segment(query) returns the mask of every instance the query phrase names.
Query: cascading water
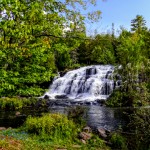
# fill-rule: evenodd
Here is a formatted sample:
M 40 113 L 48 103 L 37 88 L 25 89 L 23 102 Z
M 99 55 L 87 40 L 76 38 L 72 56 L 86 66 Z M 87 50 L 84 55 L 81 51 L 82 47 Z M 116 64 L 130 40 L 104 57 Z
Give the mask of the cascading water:
M 48 95 L 51 99 L 60 98 L 60 97 L 72 99 L 77 100 L 75 101 L 82 100 L 91 101 L 100 99 L 101 100 L 106 100 L 113 91 L 113 90 L 116 86 L 116 84 L 114 80 L 113 81 L 113 76 L 114 66 L 108 65 L 96 65 L 92 66 L 82 67 L 81 68 L 74 70 L 68 72 L 62 77 L 55 78 L 49 90 L 45 95 Z

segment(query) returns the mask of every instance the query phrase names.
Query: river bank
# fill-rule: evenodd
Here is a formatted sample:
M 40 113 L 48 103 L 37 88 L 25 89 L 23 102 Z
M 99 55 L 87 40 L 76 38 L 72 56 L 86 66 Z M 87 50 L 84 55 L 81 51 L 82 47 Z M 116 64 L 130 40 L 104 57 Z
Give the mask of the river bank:
M 2 149 L 6 149 L 10 150 L 11 149 L 15 150 L 16 149 L 20 149 L 27 150 L 32 148 L 37 150 L 41 150 L 41 149 L 45 150 L 49 149 L 56 150 L 67 150 L 78 149 L 89 150 L 87 149 L 107 150 L 112 149 L 109 147 L 114 147 L 116 145 L 114 139 L 117 135 L 117 141 L 119 136 L 120 137 L 121 137 L 123 141 L 122 140 L 118 146 L 119 147 L 124 147 L 124 139 L 120 135 L 115 133 L 116 132 L 111 132 L 102 128 L 98 128 L 97 131 L 92 130 L 89 126 L 83 127 L 83 123 L 82 125 L 79 119 L 77 123 L 75 118 L 69 119 L 65 116 L 60 114 L 46 114 L 39 117 L 28 117 L 24 124 L 24 125 L 19 128 L 15 129 L 9 128 L 0 128 L 0 140 L 1 138 L 0 146 Z
M 104 105 L 103 106 L 99 103 L 86 103 L 81 105 L 80 103 L 76 103 L 73 105 L 63 102 L 60 103 L 60 101 L 51 103 L 49 106 L 50 102 L 45 99 L 40 99 L 34 103 L 35 104 L 31 103 L 32 105 L 26 107 L 14 109 L 15 107 L 12 107 L 13 109 L 4 109 L 0 111 L 0 126 L 3 131 L 0 132 L 0 136 L 2 140 L 1 147 L 4 148 L 4 145 L 9 145 L 10 141 L 19 141 L 19 143 L 22 143 L 21 137 L 25 135 L 24 139 L 25 143 L 21 144 L 24 147 L 21 149 L 30 149 L 24 145 L 28 145 L 31 147 L 36 145 L 40 142 L 40 144 L 35 148 L 40 149 L 41 147 L 46 150 L 48 146 L 53 148 L 52 149 L 79 149 L 111 149 L 118 148 L 124 150 L 124 149 L 147 150 L 149 147 L 149 136 L 150 131 L 149 124 L 150 119 L 148 115 L 150 111 L 149 107 L 135 107 L 137 108 L 129 107 L 123 107 L 111 108 Z M 36 135 L 38 136 L 28 134 L 25 130 L 20 131 L 26 120 L 29 116 L 36 117 L 40 117 L 44 114 L 62 114 L 68 117 L 69 120 L 73 120 L 76 125 L 77 123 L 77 129 L 79 129 L 78 136 L 72 141 L 71 146 L 63 142 L 61 143 L 52 142 L 52 141 L 46 138 L 42 139 L 42 135 Z M 86 126 L 90 127 L 92 130 L 93 139 L 86 141 L 86 145 L 79 137 L 82 131 Z M 100 136 L 97 132 L 99 128 L 103 135 L 103 133 L 107 132 L 107 138 Z M 71 147 L 75 145 L 79 145 L 74 148 Z M 101 143 L 105 147 L 101 148 Z M 111 141 L 113 138 L 113 142 Z M 91 144 L 95 144 L 94 146 Z M 125 147 L 123 145 L 127 145 Z M 124 148 L 120 147 L 123 146 Z

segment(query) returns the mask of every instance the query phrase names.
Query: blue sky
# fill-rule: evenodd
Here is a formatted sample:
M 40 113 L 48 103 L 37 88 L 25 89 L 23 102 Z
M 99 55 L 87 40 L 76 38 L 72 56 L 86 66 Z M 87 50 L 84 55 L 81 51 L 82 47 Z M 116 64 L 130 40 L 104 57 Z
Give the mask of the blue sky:
M 131 20 L 135 18 L 137 14 L 138 15 L 142 15 L 146 21 L 147 23 L 147 27 L 150 28 L 150 0 L 107 0 L 104 2 L 101 1 L 103 0 L 97 0 L 97 4 L 96 7 L 94 7 L 90 5 L 88 6 L 88 10 L 98 10 L 98 9 L 102 12 L 101 17 L 102 17 L 99 21 L 99 22 L 93 24 L 89 23 L 87 23 L 87 33 L 91 35 L 94 31 L 96 28 L 99 34 L 100 33 L 105 33 L 111 31 L 112 22 L 114 25 L 116 32 L 120 29 L 120 26 L 122 26 L 128 30 L 130 30 L 130 26 Z

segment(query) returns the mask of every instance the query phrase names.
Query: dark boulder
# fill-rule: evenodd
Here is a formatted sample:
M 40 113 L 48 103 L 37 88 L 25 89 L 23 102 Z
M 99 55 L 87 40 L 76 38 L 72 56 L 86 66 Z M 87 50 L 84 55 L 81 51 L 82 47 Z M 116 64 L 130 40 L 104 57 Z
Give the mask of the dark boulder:
M 56 95 L 55 98 L 58 99 L 68 99 L 67 95 Z
M 46 95 L 44 95 L 44 99 L 47 99 L 45 100 L 50 99 L 50 96 Z
M 102 99 L 97 99 L 96 102 L 102 106 L 106 103 L 106 100 Z

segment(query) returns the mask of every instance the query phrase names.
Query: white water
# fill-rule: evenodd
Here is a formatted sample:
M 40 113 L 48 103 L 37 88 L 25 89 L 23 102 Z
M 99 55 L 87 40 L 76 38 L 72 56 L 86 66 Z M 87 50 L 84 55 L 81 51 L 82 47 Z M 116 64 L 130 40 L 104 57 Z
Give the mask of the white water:
M 62 77 L 55 78 L 47 93 L 44 94 L 50 96 L 50 98 L 55 99 L 55 96 L 60 95 L 66 95 L 69 99 L 73 99 L 77 101 L 80 100 L 92 101 L 94 100 L 101 99 L 105 100 L 109 97 L 116 85 L 116 84 L 113 80 L 113 75 L 114 67 L 110 65 L 96 65 L 92 66 L 82 67 L 81 68 L 74 70 L 68 72 Z

